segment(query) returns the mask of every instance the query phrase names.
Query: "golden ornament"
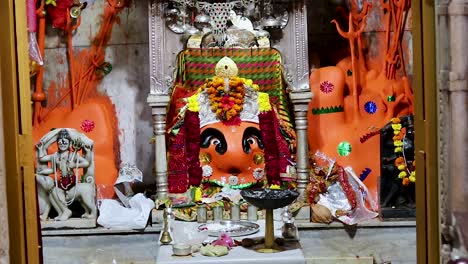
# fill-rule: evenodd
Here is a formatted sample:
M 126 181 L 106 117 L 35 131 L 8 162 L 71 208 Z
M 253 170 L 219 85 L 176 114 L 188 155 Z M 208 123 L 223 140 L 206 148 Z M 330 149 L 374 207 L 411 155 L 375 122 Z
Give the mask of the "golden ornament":
M 211 162 L 212 158 L 210 154 L 208 153 L 200 153 L 199 158 L 201 163 L 204 163 L 209 164 Z
M 256 165 L 259 165 L 264 163 L 265 161 L 264 155 L 262 154 L 256 154 L 253 156 L 253 160 Z

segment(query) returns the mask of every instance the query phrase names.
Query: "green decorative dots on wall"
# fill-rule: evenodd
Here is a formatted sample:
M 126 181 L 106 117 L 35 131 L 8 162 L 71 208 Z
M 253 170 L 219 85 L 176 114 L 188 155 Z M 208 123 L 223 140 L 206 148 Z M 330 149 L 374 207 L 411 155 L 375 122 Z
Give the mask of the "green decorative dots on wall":
M 347 156 L 351 154 L 352 148 L 351 144 L 349 142 L 343 141 L 338 144 L 337 151 L 340 156 Z

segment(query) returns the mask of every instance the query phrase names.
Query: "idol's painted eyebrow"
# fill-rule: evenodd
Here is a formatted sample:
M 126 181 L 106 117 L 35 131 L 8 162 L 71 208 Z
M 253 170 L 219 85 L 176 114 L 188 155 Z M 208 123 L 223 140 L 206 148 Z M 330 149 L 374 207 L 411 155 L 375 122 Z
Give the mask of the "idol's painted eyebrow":
M 226 140 L 223 133 L 217 129 L 213 128 L 207 128 L 201 133 L 200 137 L 201 147 L 204 148 L 208 148 L 210 145 L 212 141 L 210 140 L 215 139 L 219 140 L 218 144 L 216 144 L 215 151 L 222 155 L 226 153 L 228 149 L 227 141 Z
M 260 149 L 264 149 L 264 144 L 262 139 L 261 134 L 259 129 L 254 127 L 249 127 L 244 130 L 242 142 L 243 150 L 245 153 L 250 154 L 251 150 L 251 146 L 249 145 L 253 144 L 249 142 L 249 139 L 253 137 L 254 138 L 255 138 Z

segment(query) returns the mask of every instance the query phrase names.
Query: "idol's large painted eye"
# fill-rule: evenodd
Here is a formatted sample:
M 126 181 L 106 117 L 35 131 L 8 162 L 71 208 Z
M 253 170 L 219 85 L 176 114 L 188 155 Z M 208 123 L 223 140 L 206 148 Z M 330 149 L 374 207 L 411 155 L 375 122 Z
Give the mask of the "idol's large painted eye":
M 220 154 L 222 155 L 227 152 L 228 147 L 227 144 L 226 140 L 222 132 L 217 129 L 213 128 L 207 128 L 201 133 L 200 138 L 201 148 L 208 148 L 212 145 L 216 146 L 215 147 L 215 151 Z
M 252 149 L 252 145 L 257 144 L 260 149 L 264 149 L 264 146 L 259 129 L 254 127 L 249 127 L 244 130 L 242 144 L 244 153 L 250 154 Z
M 247 143 L 249 143 L 251 145 L 255 143 L 256 143 L 256 137 L 250 136 L 252 137 L 247 138 Z

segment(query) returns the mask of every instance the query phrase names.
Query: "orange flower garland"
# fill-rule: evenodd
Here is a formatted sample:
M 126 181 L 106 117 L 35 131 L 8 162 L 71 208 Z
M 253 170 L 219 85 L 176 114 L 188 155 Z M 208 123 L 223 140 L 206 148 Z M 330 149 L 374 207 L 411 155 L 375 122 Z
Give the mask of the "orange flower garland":
M 392 118 L 392 128 L 394 132 L 393 142 L 395 147 L 394 152 L 402 155 L 395 159 L 394 165 L 396 166 L 399 171 L 398 178 L 402 180 L 402 186 L 408 186 L 412 181 L 413 183 L 416 181 L 415 166 L 415 162 L 414 160 L 410 170 L 407 165 L 407 162 L 404 155 L 404 151 L 403 144 L 404 134 L 401 129 L 402 129 L 401 120 L 398 118 Z
M 215 77 L 210 81 L 205 84 L 205 88 L 209 97 L 210 102 L 212 110 L 223 123 L 224 124 L 229 126 L 236 125 L 240 125 L 241 122 L 240 115 L 243 109 L 244 98 L 245 94 L 244 82 L 241 78 L 237 77 L 233 77 L 229 79 L 229 91 L 226 93 L 224 86 L 224 80 L 219 77 Z

